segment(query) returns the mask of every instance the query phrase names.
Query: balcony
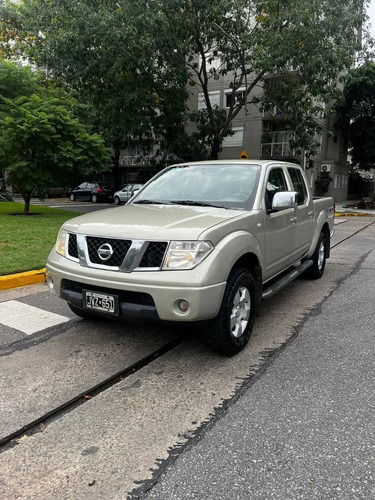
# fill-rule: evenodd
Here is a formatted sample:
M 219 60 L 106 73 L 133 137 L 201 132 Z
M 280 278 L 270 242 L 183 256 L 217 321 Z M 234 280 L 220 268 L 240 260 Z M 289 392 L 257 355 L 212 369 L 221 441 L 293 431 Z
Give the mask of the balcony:
M 127 156 L 121 155 L 119 159 L 119 164 L 121 167 L 134 166 L 146 166 L 150 165 L 151 155 L 147 154 L 143 154 L 145 155 L 133 155 Z
M 289 141 L 285 142 L 281 142 L 261 143 L 261 158 L 271 158 L 278 157 L 276 158 L 285 157 L 290 157 L 295 155 L 294 149 L 290 148 L 290 142 Z

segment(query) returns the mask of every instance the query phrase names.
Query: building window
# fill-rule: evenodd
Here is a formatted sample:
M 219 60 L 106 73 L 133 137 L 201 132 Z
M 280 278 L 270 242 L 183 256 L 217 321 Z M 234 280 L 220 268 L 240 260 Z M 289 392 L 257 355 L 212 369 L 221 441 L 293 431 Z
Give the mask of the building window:
M 231 88 L 224 91 L 225 93 L 225 107 L 227 108 L 231 108 L 229 107 L 234 106 L 242 100 L 245 96 L 245 88 L 243 87 L 244 88 L 239 88 L 234 94 Z
M 216 106 L 220 107 L 220 91 L 212 91 L 208 93 L 211 104 L 212 107 Z M 207 108 L 203 93 L 202 92 L 198 94 L 198 110 L 206 109 Z
M 233 127 L 232 130 L 235 133 L 231 136 L 229 136 L 223 139 L 223 147 L 237 147 L 242 145 L 243 137 L 243 127 Z

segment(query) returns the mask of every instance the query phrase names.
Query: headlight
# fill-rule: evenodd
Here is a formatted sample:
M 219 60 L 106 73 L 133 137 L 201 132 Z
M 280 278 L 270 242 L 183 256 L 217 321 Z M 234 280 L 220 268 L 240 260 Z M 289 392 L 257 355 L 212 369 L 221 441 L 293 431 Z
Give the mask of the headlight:
M 164 269 L 191 269 L 195 267 L 209 255 L 214 248 L 211 242 L 207 241 L 172 241 L 169 247 L 163 268 Z
M 65 229 L 60 229 L 58 234 L 56 242 L 55 249 L 57 253 L 63 256 L 65 256 L 65 247 L 67 235 L 67 231 L 63 230 Z

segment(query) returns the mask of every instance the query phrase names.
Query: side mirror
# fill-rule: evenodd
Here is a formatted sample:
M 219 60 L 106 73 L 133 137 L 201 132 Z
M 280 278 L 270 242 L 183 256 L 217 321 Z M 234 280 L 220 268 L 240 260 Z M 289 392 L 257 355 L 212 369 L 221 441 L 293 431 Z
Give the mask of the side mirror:
M 286 191 L 282 192 L 277 192 L 274 196 L 272 202 L 272 211 L 279 211 L 295 207 L 297 203 L 297 192 L 293 191 Z

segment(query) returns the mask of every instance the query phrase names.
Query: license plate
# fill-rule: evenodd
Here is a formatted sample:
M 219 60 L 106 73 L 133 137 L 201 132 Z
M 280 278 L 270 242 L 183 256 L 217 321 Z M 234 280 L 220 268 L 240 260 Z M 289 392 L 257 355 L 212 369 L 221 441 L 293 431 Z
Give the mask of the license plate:
M 116 313 L 116 309 L 117 297 L 115 296 L 88 291 L 85 291 L 85 307 L 89 309 L 109 313 Z

